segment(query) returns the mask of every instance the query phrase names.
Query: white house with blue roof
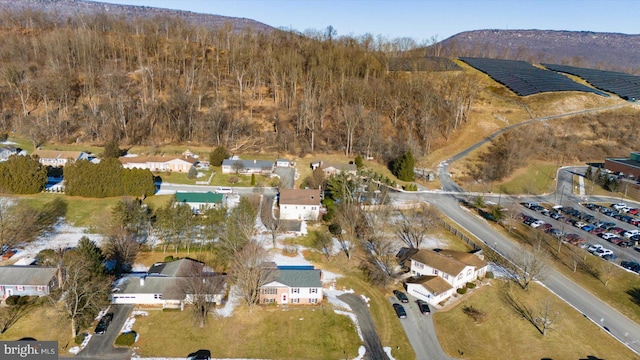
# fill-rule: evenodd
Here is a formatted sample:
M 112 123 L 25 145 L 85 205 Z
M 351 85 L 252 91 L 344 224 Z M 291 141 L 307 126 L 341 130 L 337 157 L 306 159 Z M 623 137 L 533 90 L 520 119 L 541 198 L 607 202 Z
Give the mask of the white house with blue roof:
M 322 271 L 311 266 L 277 266 L 276 268 L 270 269 L 266 269 L 267 273 L 266 281 L 260 288 L 260 304 L 317 304 L 322 302 L 323 296 L 322 282 L 323 278 Z

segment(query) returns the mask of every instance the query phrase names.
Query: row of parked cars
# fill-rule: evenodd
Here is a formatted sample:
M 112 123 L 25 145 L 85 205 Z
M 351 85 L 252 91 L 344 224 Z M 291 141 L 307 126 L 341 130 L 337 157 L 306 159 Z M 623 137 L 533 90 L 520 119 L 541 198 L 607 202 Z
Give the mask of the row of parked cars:
M 597 211 L 607 216 L 609 216 L 619 220 L 630 224 L 634 226 L 640 227 L 640 219 L 636 216 L 640 214 L 640 209 L 628 207 L 625 203 L 619 203 L 611 204 L 609 207 L 597 204 L 591 203 L 584 204 L 584 206 L 593 211 Z

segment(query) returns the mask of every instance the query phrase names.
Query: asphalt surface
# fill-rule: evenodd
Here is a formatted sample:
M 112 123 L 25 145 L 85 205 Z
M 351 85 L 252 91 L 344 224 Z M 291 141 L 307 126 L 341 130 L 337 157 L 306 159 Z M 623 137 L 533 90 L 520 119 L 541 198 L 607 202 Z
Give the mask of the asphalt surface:
M 369 360 L 389 360 L 389 359 L 383 348 L 372 318 L 367 306 L 367 305 L 360 297 L 353 294 L 348 293 L 338 296 L 338 298 L 346 303 L 350 306 L 357 318 L 363 337 L 363 344 L 366 350 L 364 359 Z M 353 358 L 352 354 L 346 354 L 346 357 Z M 429 358 L 424 358 L 417 356 L 418 359 L 427 359 Z
M 104 334 L 99 335 L 93 334 L 87 346 L 73 359 L 98 359 L 109 360 L 130 359 L 131 355 L 130 349 L 126 348 L 114 348 L 113 344 L 116 338 L 120 333 L 123 326 L 126 320 L 133 309 L 135 305 L 111 305 L 109 311 L 114 313 L 113 319 Z
M 400 321 L 409 340 L 416 355 L 416 359 L 445 360 L 451 359 L 443 351 L 439 343 L 431 315 L 425 315 L 420 312 L 414 297 L 409 294 L 410 303 L 401 303 L 394 297 L 389 297 L 390 304 L 397 303 L 402 305 L 407 313 L 407 317 Z M 430 311 L 434 311 L 433 306 Z

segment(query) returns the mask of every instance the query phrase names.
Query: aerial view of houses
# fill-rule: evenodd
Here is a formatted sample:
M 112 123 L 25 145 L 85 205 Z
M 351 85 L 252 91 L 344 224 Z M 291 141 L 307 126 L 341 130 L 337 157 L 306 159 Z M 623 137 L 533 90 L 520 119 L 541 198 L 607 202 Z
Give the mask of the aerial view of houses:
M 403 360 L 444 359 L 640 359 L 640 131 L 640 65 L 636 16 L 640 3 L 626 0 L 615 2 L 539 2 L 291 1 L 191 2 L 158 4 L 141 1 L 0 1 L 0 344 L 1 349 L 52 343 L 58 358 L 122 360 L 303 359 Z

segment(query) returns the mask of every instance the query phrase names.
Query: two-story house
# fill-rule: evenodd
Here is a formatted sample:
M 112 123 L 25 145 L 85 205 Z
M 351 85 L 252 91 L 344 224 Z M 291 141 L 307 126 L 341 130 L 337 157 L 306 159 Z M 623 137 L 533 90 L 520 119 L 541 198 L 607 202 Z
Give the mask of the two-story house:
M 446 299 L 454 293 L 456 289 L 464 287 L 468 283 L 485 276 L 488 264 L 477 254 L 450 250 L 441 250 L 437 251 L 421 249 L 414 252 L 409 258 L 411 279 L 407 280 L 406 285 L 409 293 L 434 305 Z
M 262 304 L 268 304 L 272 303 L 281 304 L 317 304 L 322 302 L 323 296 L 322 282 L 323 278 L 322 271 L 311 266 L 277 266 L 276 268 L 270 269 L 266 269 L 267 273 L 267 279 L 260 288 L 260 297 L 259 302 Z
M 279 202 L 280 219 L 287 220 L 317 220 L 320 214 L 321 200 L 321 189 L 280 189 Z

